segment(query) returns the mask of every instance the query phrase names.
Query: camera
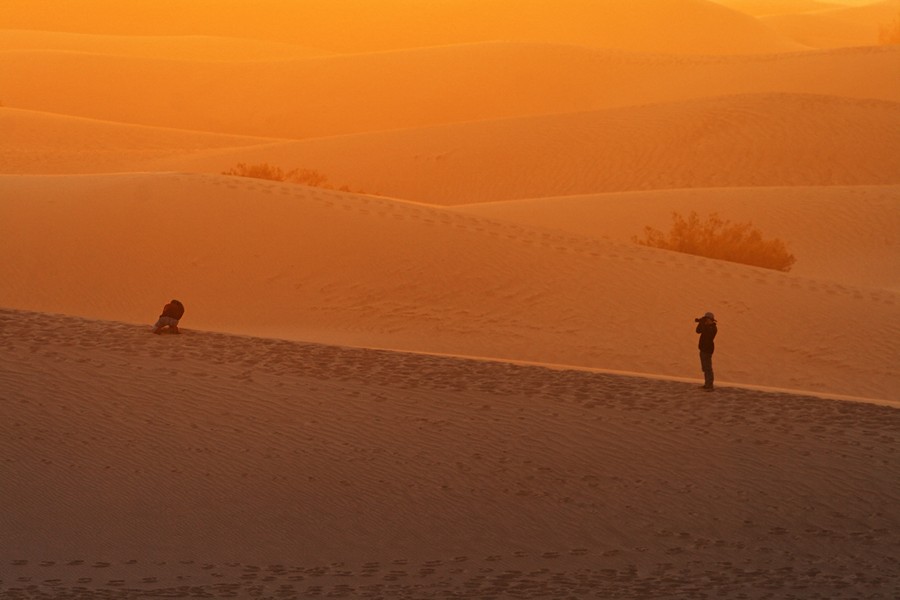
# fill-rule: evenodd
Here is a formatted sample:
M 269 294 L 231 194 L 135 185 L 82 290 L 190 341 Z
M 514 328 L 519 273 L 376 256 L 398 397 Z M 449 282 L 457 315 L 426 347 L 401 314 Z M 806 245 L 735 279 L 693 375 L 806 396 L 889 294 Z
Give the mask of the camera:
M 696 318 L 694 319 L 695 323 L 701 323 L 699 322 L 703 321 L 704 317 L 699 317 L 701 318 Z

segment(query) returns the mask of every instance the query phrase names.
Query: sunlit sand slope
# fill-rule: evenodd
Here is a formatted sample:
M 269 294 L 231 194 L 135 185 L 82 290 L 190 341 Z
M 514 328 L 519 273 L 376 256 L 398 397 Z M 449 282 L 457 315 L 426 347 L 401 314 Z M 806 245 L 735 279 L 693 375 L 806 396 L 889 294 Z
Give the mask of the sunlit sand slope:
M 270 139 L 255 138 L 133 125 L 8 108 L 0 108 L 0 173 L 67 173 L 133 171 L 155 160 L 180 160 L 184 157 L 216 149 L 238 154 L 255 150 L 256 146 L 273 143 Z
M 874 45 L 878 43 L 881 28 L 892 24 L 900 15 L 900 0 L 884 0 L 861 6 L 839 7 L 823 11 L 800 14 L 771 15 L 760 19 L 763 23 L 804 45 L 825 48 Z
M 13 30 L 0 30 L 0 51 L 20 50 L 59 51 L 161 59 L 190 60 L 219 60 L 246 61 L 305 58 L 326 55 L 330 52 L 290 44 L 258 40 L 191 35 L 173 36 L 142 36 L 86 34 L 45 31 Z
M 220 172 L 238 162 L 265 162 L 286 167 L 314 168 L 328 175 L 334 183 L 348 185 L 352 189 L 439 204 L 453 204 L 614 191 L 710 187 L 890 184 L 900 182 L 900 103 L 804 95 L 775 94 L 738 96 L 572 114 L 479 122 L 313 140 L 228 152 L 202 153 L 193 161 L 183 157 L 144 164 L 140 170 L 180 170 Z
M 667 232 L 671 229 L 673 211 L 687 217 L 693 210 L 703 218 L 712 213 L 737 223 L 753 222 L 766 239 L 776 238 L 786 242 L 798 261 L 791 270 L 793 274 L 875 288 L 900 289 L 900 185 L 890 186 L 755 188 L 668 190 L 535 199 L 459 206 L 459 210 L 479 216 L 625 242 L 636 236 L 643 239 L 646 226 Z
M 223 597 L 555 598 L 559 597 L 686 598 L 702 592 L 725 599 L 755 598 L 760 590 L 808 597 L 889 596 L 900 584 L 897 565 L 900 489 L 890 474 L 900 471 L 900 410 L 888 407 L 732 389 L 710 396 L 685 383 L 201 333 L 156 337 L 137 326 L 0 310 L 0 373 L 5 399 L 0 405 L 0 477 L 4 483 L 0 586 L 7 598 L 49 596 L 78 598 Z
M 839 1 L 817 0 L 712 0 L 717 3 L 747 14 L 759 17 L 780 14 L 798 14 L 835 8 Z
M 434 207 L 245 179 L 195 175 L 123 175 L 68 177 L 0 177 L 0 250 L 6 258 L 0 265 L 0 306 L 153 323 L 163 303 L 176 296 L 189 306 L 185 327 L 299 339 L 589 366 L 692 377 L 698 370 L 693 318 L 708 309 L 717 312 L 722 328 L 717 362 L 721 380 L 894 399 L 900 392 L 895 364 L 900 338 L 897 293 L 799 277 L 760 269 L 494 221 Z M 863 335 L 876 322 L 879 336 Z
M 0 89 L 4 106 L 136 124 L 283 138 L 302 138 L 416 127 L 455 122 L 581 111 L 745 93 L 805 93 L 900 101 L 900 84 L 895 76 L 900 68 L 900 48 L 872 48 L 757 57 L 707 58 L 666 57 L 604 52 L 569 46 L 542 44 L 489 43 L 384 53 L 291 60 L 248 62 L 208 62 L 66 52 L 25 50 L 0 52 Z
M 567 43 L 596 47 L 684 54 L 735 54 L 766 53 L 798 49 L 802 47 L 747 15 L 704 0 L 631 0 L 627 2 L 597 2 L 593 0 L 518 0 L 513 8 L 507 0 L 444 0 L 436 3 L 417 0 L 330 0 L 294 0 L 287 4 L 280 0 L 259 0 L 250 4 L 241 0 L 193 0 L 189 6 L 179 0 L 132 0 L 126 4 L 109 0 L 89 0 L 72 5 L 46 0 L 7 0 L 4 5 L 6 28 L 99 33 L 176 35 L 185 33 L 273 40 L 344 52 L 362 52 L 498 40 Z

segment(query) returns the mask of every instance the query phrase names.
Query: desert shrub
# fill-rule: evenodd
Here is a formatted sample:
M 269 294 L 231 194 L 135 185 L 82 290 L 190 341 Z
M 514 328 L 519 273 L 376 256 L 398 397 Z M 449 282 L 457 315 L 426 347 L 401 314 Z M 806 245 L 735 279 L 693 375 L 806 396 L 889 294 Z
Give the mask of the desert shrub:
M 328 177 L 316 171 L 308 169 L 295 169 L 286 173 L 286 181 L 299 184 L 315 187 L 332 187 L 327 183 Z
M 222 173 L 225 175 L 280 181 L 286 181 L 287 174 L 279 167 L 272 166 L 266 163 L 248 165 L 244 163 L 240 163 L 234 167 Z
M 796 261 L 795 257 L 789 253 L 785 243 L 779 239 L 767 240 L 763 239 L 761 232 L 750 223 L 734 223 L 721 219 L 715 212 L 702 221 L 695 211 L 686 218 L 674 212 L 671 230 L 666 234 L 649 226 L 645 227 L 644 238 L 633 237 L 633 241 L 642 245 L 782 271 L 789 271 Z
M 246 177 L 293 183 L 310 186 L 349 192 L 353 191 L 346 185 L 336 188 L 328 183 L 328 177 L 320 172 L 310 169 L 294 169 L 286 171 L 279 167 L 270 165 L 268 163 L 252 164 L 240 163 L 224 172 L 223 175 Z M 365 193 L 358 190 L 354 193 Z
M 883 45 L 900 45 L 900 14 L 891 24 L 880 27 L 879 43 Z

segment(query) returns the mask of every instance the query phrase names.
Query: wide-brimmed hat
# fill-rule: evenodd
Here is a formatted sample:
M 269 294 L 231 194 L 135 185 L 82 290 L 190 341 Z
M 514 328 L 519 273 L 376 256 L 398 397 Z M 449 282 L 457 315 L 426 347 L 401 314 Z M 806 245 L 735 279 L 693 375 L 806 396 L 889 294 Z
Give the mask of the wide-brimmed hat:
M 715 318 L 713 313 L 711 312 L 706 312 L 704 316 L 706 318 L 708 318 L 714 321 L 715 321 Z

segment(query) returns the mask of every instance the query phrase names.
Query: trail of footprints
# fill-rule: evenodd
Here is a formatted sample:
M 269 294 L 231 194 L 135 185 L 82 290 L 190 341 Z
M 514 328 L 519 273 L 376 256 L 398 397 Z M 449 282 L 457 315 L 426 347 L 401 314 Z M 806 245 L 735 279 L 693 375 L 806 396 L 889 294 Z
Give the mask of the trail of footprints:
M 20 559 L 0 565 L 0 600 L 64 598 L 91 600 L 97 599 L 202 598 L 562 598 L 574 597 L 657 598 L 751 598 L 760 589 L 778 592 L 765 597 L 792 598 L 887 598 L 898 589 L 897 563 L 880 565 L 807 563 L 789 556 L 768 566 L 755 560 L 685 560 L 677 564 L 672 557 L 640 566 L 613 561 L 618 551 L 592 552 L 584 547 L 562 552 L 550 551 L 530 556 L 524 552 L 480 557 L 458 556 L 442 560 L 413 561 L 406 558 L 366 562 L 351 567 L 342 563 L 311 567 L 276 564 L 264 566 L 231 562 L 219 564 L 185 561 L 175 563 L 131 561 L 116 563 L 77 560 L 66 563 L 38 562 Z M 146 574 L 154 572 L 169 574 L 165 578 Z M 116 570 L 115 576 L 104 576 L 103 572 Z
M 341 590 L 354 595 L 363 589 L 378 590 L 390 587 L 397 589 L 392 583 L 438 577 L 462 578 L 462 585 L 467 588 L 480 587 L 474 583 L 492 576 L 511 580 L 522 576 L 537 577 L 549 573 L 549 569 L 540 569 L 530 573 L 520 570 L 502 570 L 496 565 L 506 559 L 500 555 L 489 555 L 480 560 L 461 555 L 447 560 L 427 560 L 418 564 L 403 557 L 386 562 L 370 561 L 353 568 L 341 563 L 311 567 L 277 564 L 265 566 L 237 563 L 210 564 L 192 561 L 140 563 L 136 560 L 114 563 L 103 561 L 74 560 L 63 563 L 17 559 L 8 563 L 12 569 L 0 568 L 0 599 L 67 597 L 100 598 L 203 597 L 243 597 L 250 592 L 265 592 L 268 597 L 292 597 L 341 596 Z M 590 552 L 586 549 L 574 549 L 569 552 L 547 552 L 537 555 L 542 559 L 558 559 L 567 555 L 584 556 Z M 152 571 L 174 573 L 168 576 L 179 585 L 163 585 L 164 576 L 140 575 Z M 125 567 L 134 575 L 126 578 L 102 576 L 103 571 L 116 570 L 119 575 Z M 373 580 L 367 584 L 339 583 L 341 579 L 356 581 Z M 510 557 L 520 559 L 529 556 L 523 552 L 515 552 Z M 41 577 L 41 571 L 53 572 L 54 577 Z M 28 569 L 28 575 L 17 575 L 16 570 Z M 414 584 L 414 588 L 421 589 L 422 584 Z

